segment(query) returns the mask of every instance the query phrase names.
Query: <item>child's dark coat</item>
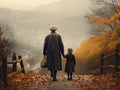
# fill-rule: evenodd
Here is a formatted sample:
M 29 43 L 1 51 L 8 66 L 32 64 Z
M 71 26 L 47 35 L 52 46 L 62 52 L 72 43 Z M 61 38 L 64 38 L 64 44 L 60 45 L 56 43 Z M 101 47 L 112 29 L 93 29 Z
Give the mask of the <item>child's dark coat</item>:
M 75 71 L 75 66 L 76 62 L 75 57 L 72 53 L 69 53 L 63 56 L 65 57 L 67 61 L 66 60 L 65 72 L 70 73 Z

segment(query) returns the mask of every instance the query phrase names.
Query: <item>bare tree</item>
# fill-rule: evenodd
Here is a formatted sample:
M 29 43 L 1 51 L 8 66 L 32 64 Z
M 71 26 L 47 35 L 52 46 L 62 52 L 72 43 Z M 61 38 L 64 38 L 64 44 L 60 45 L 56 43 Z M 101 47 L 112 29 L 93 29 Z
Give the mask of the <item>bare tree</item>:
M 104 19 L 104 18 L 108 19 L 112 17 L 115 13 L 120 13 L 120 8 L 117 7 L 120 7 L 120 3 L 119 5 L 120 1 L 118 0 L 108 0 L 110 1 L 106 0 L 94 0 L 92 1 L 94 5 L 91 11 L 93 12 L 90 14 L 88 14 L 88 15 L 93 17 L 94 19 L 100 17 Z M 116 25 L 116 21 L 115 23 L 108 23 L 104 24 L 107 26 L 98 26 L 100 25 L 95 23 L 97 22 L 93 22 L 89 21 L 93 28 L 91 31 L 91 32 L 95 34 L 99 34 L 103 32 L 110 31 L 116 30 L 115 29 Z M 120 19 L 118 19 L 117 22 L 118 24 L 119 22 L 118 21 L 120 21 Z
M 4 23 L 0 22 L 0 57 L 4 56 L 8 56 L 10 53 L 9 42 L 10 30 L 10 26 L 6 23 Z
M 10 39 L 9 39 L 11 35 L 9 34 L 11 34 L 10 30 L 11 28 L 8 23 L 6 23 L 2 21 L 1 23 L 0 21 L 0 64 L 1 62 L 0 71 L 0 76 L 2 76 L 2 80 L 6 86 L 8 85 L 7 78 L 7 56 L 11 53 L 10 46 Z

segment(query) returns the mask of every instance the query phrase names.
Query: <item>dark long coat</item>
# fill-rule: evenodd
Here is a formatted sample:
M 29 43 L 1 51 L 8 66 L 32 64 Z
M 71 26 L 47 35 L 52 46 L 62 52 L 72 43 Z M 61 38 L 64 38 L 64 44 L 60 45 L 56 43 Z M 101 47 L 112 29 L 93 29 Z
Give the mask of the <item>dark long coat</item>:
M 62 67 L 61 54 L 64 53 L 64 47 L 61 36 L 59 34 L 55 33 L 53 33 L 51 32 L 50 34 L 46 36 L 44 43 L 44 47 L 43 52 L 44 55 L 47 55 L 48 69 L 49 70 L 62 70 Z
M 64 55 L 64 59 L 65 57 L 66 59 L 65 72 L 70 73 L 75 71 L 75 66 L 76 62 L 75 57 L 72 53 L 67 53 L 69 54 Z

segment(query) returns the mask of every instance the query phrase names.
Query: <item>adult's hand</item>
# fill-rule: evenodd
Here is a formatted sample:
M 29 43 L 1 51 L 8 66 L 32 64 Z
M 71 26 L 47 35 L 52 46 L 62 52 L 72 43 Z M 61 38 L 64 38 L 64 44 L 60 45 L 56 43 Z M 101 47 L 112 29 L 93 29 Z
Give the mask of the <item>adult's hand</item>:
M 64 52 L 63 54 L 62 52 L 62 56 L 65 58 Z
M 43 52 L 43 55 L 46 56 L 46 52 Z

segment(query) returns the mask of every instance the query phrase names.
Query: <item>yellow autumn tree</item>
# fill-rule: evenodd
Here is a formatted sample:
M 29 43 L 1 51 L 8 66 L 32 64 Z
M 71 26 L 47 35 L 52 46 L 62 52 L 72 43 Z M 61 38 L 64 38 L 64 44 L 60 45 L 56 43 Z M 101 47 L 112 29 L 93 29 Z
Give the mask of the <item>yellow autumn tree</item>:
M 80 64 L 81 63 L 84 62 L 89 69 L 91 67 L 98 68 L 100 61 L 100 57 L 102 53 L 106 54 L 110 54 L 110 53 L 114 52 L 115 49 L 118 44 L 120 44 L 120 13 L 119 11 L 120 9 L 118 5 L 115 6 L 115 3 L 114 6 L 117 7 L 117 9 L 119 9 L 116 13 L 114 13 L 110 18 L 106 17 L 98 16 L 97 14 L 93 13 L 85 16 L 85 18 L 87 18 L 90 22 L 94 23 L 99 26 L 101 27 L 105 27 L 103 28 L 107 30 L 99 34 L 95 35 L 94 35 L 91 37 L 82 42 L 80 46 L 75 52 L 76 58 Z

